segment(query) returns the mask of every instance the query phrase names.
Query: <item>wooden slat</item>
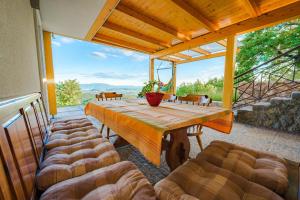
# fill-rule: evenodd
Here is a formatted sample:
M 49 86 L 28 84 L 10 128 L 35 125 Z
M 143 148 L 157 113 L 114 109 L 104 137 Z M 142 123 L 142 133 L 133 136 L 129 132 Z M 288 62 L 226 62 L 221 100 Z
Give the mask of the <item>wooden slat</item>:
M 226 47 L 227 43 L 225 40 L 221 40 L 216 42 L 217 43 L 225 47 Z
M 155 52 L 155 50 L 142 46 L 122 40 L 108 36 L 101 34 L 96 34 L 96 35 L 93 40 L 102 42 L 100 41 L 108 42 L 108 43 L 117 45 L 123 47 L 132 49 L 137 50 L 142 52 L 151 53 Z
M 218 52 L 220 53 L 215 53 L 207 55 L 196 57 L 193 58 L 188 60 L 182 60 L 181 62 L 181 60 L 177 62 L 177 64 L 181 64 L 191 62 L 202 60 L 209 59 L 217 57 L 225 56 L 226 52 Z
M 85 38 L 87 40 L 91 41 L 92 39 L 108 18 L 117 5 L 119 4 L 120 0 L 107 0 L 105 4 L 99 13 L 96 19 L 91 27 L 88 32 Z
M 159 45 L 163 47 L 170 47 L 170 45 L 164 42 L 142 34 L 128 29 L 124 27 L 118 25 L 110 22 L 107 22 L 102 26 L 107 28 L 121 33 L 139 39 L 149 42 L 153 44 Z
M 245 6 L 245 7 L 249 13 L 249 15 L 250 13 L 252 17 L 255 17 L 261 14 L 261 12 L 259 8 L 256 4 L 254 0 L 242 0 Z
M 177 63 L 181 61 L 182 61 L 182 60 L 174 58 L 167 56 L 160 58 L 161 60 L 170 61 Z
M 182 9 L 193 17 L 197 19 L 207 30 L 212 31 L 218 30 L 218 26 L 210 21 L 205 17 L 197 10 L 190 5 L 185 1 L 181 0 L 172 0 L 176 5 Z
M 180 33 L 167 25 L 160 22 L 151 18 L 151 17 L 145 15 L 130 8 L 122 4 L 120 4 L 115 8 L 119 11 L 125 14 L 135 18 L 141 21 L 169 34 L 176 37 L 177 38 L 184 41 L 192 39 L 191 38 L 181 33 Z
M 182 53 L 177 53 L 172 55 L 174 56 L 185 59 L 190 59 L 193 57 Z
M 262 15 L 255 18 L 251 18 L 246 20 L 226 27 L 214 32 L 203 35 L 189 41 L 184 42 L 177 45 L 164 50 L 162 50 L 151 55 L 152 58 L 157 58 L 161 57 L 182 51 L 206 44 L 218 41 L 223 39 L 231 35 L 235 34 L 239 34 L 259 29 L 279 23 L 300 16 L 300 1 L 293 3 L 286 6 Z
M 205 50 L 199 47 L 195 47 L 197 48 L 192 48 L 191 50 L 201 54 L 208 55 L 212 53 L 210 52 Z

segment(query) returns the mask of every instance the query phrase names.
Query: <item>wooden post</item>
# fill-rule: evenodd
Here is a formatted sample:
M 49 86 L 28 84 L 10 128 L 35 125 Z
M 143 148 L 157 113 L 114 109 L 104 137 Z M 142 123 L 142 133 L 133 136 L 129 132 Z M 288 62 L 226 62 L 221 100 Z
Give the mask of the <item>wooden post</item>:
M 149 61 L 149 81 L 153 81 L 154 79 L 154 58 L 153 60 L 150 56 Z M 152 88 L 152 91 L 154 91 L 154 88 Z
M 172 85 L 172 94 L 175 94 L 176 96 L 176 76 L 177 68 L 175 67 L 177 67 L 175 62 L 172 62 L 172 80 L 173 78 L 172 82 L 173 80 Z
M 153 81 L 154 79 L 154 59 L 150 58 L 149 63 L 149 81 Z
M 54 116 L 55 115 L 57 114 L 56 95 L 55 88 L 54 74 L 53 63 L 52 54 L 51 37 L 51 33 L 49 32 L 44 31 L 43 33 L 44 43 L 45 60 L 46 72 L 47 83 L 48 97 L 49 109 L 50 115 Z
M 235 61 L 237 45 L 236 47 L 236 39 L 235 35 L 230 35 L 232 36 L 227 37 L 227 43 L 225 59 L 224 79 L 223 98 L 223 107 L 226 108 L 231 109 L 232 107 L 232 100 L 234 81 Z

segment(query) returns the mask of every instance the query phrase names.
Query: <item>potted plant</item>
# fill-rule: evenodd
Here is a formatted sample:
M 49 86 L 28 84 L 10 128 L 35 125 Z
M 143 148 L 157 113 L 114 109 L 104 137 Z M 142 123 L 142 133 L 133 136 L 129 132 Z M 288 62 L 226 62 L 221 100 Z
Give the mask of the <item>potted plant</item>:
M 151 81 L 145 82 L 144 88 L 143 86 L 142 90 L 138 95 L 138 97 L 143 97 L 145 96 L 149 105 L 154 107 L 158 106 L 161 102 L 164 95 L 163 93 L 160 93 L 160 84 L 159 82 L 154 80 L 155 81 Z M 155 88 L 156 85 L 157 87 L 156 92 L 153 92 Z

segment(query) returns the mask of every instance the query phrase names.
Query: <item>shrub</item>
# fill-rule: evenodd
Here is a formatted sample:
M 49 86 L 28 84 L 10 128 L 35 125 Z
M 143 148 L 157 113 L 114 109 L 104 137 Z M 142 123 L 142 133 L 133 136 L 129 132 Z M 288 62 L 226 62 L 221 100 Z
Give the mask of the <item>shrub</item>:
M 207 95 L 215 101 L 220 101 L 222 100 L 223 86 L 223 78 L 217 79 L 219 78 L 213 78 L 215 79 L 211 79 L 205 83 L 198 80 L 196 82 L 192 83 L 182 83 L 177 89 L 176 95 L 179 96 L 185 96 L 189 94 L 202 95 Z
M 72 80 L 67 80 L 56 84 L 56 90 L 57 102 L 58 106 L 68 106 L 77 105 L 81 104 L 82 94 L 79 83 L 76 79 Z

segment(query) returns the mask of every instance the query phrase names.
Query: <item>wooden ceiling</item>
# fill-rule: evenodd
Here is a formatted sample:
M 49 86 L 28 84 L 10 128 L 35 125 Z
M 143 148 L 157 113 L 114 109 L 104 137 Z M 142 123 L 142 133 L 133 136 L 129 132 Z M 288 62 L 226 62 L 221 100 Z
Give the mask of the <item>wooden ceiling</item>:
M 233 34 L 238 34 L 264 27 L 300 16 L 300 4 L 299 0 L 223 0 L 221 1 L 211 0 L 112 0 L 107 0 L 106 4 L 99 14 L 86 37 L 87 40 L 125 48 L 150 54 L 154 58 L 172 61 L 178 63 L 182 63 L 221 56 L 225 54 L 225 47 L 224 51 L 212 52 L 201 46 L 211 43 L 216 43 L 222 46 L 226 46 L 226 37 Z M 185 50 L 191 51 L 193 55 L 188 54 Z

